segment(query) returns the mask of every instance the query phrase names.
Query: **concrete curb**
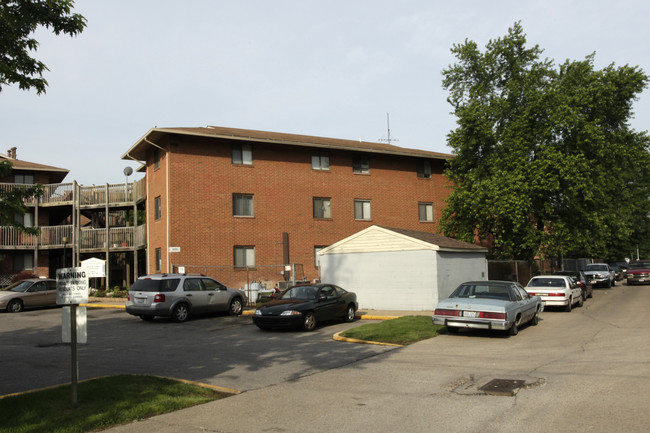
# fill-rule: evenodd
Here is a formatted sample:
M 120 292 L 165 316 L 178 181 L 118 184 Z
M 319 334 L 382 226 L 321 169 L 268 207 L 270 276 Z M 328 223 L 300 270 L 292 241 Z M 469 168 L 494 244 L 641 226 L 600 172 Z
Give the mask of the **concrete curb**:
M 346 331 L 342 331 L 333 335 L 333 338 L 335 341 L 357 343 L 368 344 L 398 347 L 405 347 L 402 345 L 396 344 L 371 341 L 362 340 L 344 337 L 339 334 Z

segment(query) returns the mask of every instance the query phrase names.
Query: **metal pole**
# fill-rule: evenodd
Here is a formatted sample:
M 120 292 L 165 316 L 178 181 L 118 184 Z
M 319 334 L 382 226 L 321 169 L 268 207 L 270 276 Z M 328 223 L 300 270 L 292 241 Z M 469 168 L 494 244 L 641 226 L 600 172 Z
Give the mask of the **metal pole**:
M 73 304 L 70 309 L 71 337 L 71 376 L 72 404 L 73 408 L 77 408 L 77 338 L 77 332 L 76 313 L 76 309 L 77 305 Z

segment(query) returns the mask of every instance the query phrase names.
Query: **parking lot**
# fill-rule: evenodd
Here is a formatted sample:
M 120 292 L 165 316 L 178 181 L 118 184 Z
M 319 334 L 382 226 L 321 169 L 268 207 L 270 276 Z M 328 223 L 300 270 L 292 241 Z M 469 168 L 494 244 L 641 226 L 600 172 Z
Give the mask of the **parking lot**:
M 88 343 L 78 345 L 79 379 L 122 373 L 133 374 L 153 374 L 197 381 L 243 391 L 264 387 L 354 362 L 393 349 L 385 346 L 342 344 L 331 339 L 334 333 L 355 325 L 334 323 L 309 333 L 285 331 L 281 332 L 265 332 L 252 325 L 251 318 L 246 316 L 213 315 L 196 318 L 180 324 L 164 319 L 146 322 L 117 309 L 88 309 Z M 26 311 L 18 314 L 0 313 L 0 339 L 2 346 L 0 353 L 0 367 L 5 374 L 0 383 L 0 395 L 70 382 L 71 351 L 69 344 L 61 344 L 61 309 L 51 309 Z
M 330 336 L 349 325 L 335 324 L 312 332 L 259 332 L 246 317 L 213 316 L 178 324 L 165 321 L 145 322 L 119 311 L 95 310 L 89 311 L 89 343 L 80 349 L 80 378 L 120 373 L 151 373 L 190 379 L 246 391 L 233 397 L 115 428 L 111 432 L 185 432 L 212 431 L 245 432 L 257 431 L 314 432 L 342 430 L 409 433 L 436 430 L 454 432 L 575 432 L 650 432 L 650 416 L 646 410 L 650 395 L 650 324 L 647 319 L 650 286 L 620 284 L 610 289 L 597 289 L 584 306 L 567 313 L 557 310 L 543 312 L 539 326 L 523 327 L 517 336 L 509 338 L 490 332 L 462 332 L 457 335 L 444 335 L 402 348 L 334 342 Z M 0 360 L 4 375 L 0 393 L 38 384 L 61 383 L 69 380 L 69 347 L 54 343 L 60 332 L 60 313 L 57 309 L 11 315 L 0 314 L 2 349 Z M 526 385 L 511 397 L 486 395 L 480 388 L 492 379 L 522 380 Z

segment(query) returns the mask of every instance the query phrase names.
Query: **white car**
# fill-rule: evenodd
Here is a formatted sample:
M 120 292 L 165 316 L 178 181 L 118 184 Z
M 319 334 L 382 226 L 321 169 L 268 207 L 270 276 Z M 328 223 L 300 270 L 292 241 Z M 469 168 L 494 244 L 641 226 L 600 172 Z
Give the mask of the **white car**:
M 545 306 L 559 306 L 564 307 L 564 311 L 570 312 L 574 304 L 579 307 L 583 306 L 582 290 L 571 277 L 567 276 L 543 275 L 545 276 L 534 276 L 528 283 L 525 289 L 530 295 L 535 295 L 540 297 Z

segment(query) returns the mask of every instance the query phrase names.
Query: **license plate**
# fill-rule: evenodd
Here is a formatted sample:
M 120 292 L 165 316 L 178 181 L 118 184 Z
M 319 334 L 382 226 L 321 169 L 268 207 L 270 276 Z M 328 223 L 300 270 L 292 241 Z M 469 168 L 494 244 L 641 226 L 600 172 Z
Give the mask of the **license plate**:
M 143 304 L 144 303 L 146 298 L 134 298 L 136 302 L 136 303 L 141 304 Z
M 478 316 L 478 312 L 472 311 L 464 311 L 463 315 L 464 317 L 475 318 Z
M 641 278 L 637 281 L 642 282 L 646 281 L 645 280 L 644 278 Z

